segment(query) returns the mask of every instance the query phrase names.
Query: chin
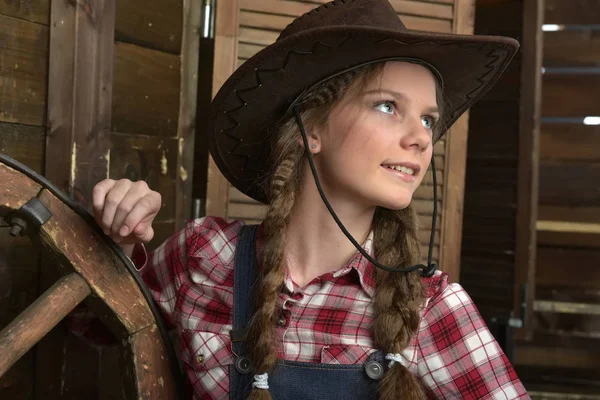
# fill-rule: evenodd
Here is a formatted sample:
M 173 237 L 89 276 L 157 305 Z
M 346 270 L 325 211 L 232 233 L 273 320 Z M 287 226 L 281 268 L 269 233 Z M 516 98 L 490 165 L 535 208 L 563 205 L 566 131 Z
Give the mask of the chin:
M 407 208 L 410 204 L 413 196 L 400 196 L 392 197 L 388 196 L 380 198 L 376 203 L 376 206 L 386 208 L 392 210 L 399 210 Z

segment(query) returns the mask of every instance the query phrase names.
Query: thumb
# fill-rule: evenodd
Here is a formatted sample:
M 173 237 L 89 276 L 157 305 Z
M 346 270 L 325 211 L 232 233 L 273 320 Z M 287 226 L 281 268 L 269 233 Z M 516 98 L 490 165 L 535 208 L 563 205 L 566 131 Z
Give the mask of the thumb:
M 141 223 L 137 225 L 133 232 L 133 234 L 138 240 L 143 242 L 146 243 L 150 241 L 151 241 L 154 236 L 154 231 L 151 225 L 151 223 L 141 222 Z

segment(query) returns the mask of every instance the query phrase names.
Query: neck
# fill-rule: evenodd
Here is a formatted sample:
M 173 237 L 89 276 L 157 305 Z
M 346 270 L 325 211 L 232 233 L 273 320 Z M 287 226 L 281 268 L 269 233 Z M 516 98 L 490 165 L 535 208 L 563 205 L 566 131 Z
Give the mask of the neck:
M 287 230 L 287 238 L 284 251 L 289 273 L 296 284 L 303 287 L 315 278 L 326 273 L 338 270 L 348 263 L 357 251 L 353 245 L 339 228 L 320 197 L 312 176 L 305 174 L 303 187 L 295 203 Z M 357 242 L 362 244 L 367 238 L 371 228 L 375 207 L 366 208 L 341 197 L 330 196 L 328 189 L 324 187 L 325 194 L 336 213 L 348 231 Z

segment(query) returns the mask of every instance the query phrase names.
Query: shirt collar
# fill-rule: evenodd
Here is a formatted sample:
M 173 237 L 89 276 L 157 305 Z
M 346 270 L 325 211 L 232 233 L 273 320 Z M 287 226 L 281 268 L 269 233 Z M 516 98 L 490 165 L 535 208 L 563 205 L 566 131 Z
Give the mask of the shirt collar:
M 333 278 L 337 278 L 353 272 L 357 274 L 362 289 L 371 297 L 373 297 L 375 290 L 375 284 L 374 267 L 371 262 L 358 251 L 357 251 L 350 261 L 342 268 L 333 273 Z M 362 246 L 365 252 L 371 256 L 373 256 L 373 231 L 371 231 Z M 296 288 L 292 280 L 286 271 L 284 283 L 285 288 L 292 294 Z

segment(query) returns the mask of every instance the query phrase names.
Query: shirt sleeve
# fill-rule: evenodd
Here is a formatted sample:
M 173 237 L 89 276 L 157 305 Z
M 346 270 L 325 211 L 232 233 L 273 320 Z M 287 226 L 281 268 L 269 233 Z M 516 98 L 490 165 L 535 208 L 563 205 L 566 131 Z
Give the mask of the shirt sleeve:
M 438 295 L 432 298 L 426 308 L 417 341 L 419 354 L 418 375 L 429 399 L 529 399 L 526 391 L 507 358 L 487 327 L 470 297 L 460 284 L 446 284 Z

